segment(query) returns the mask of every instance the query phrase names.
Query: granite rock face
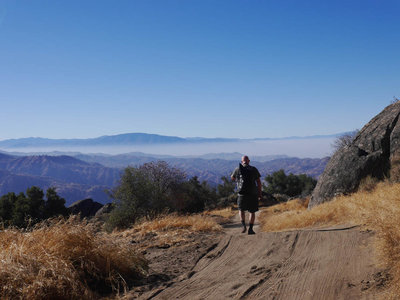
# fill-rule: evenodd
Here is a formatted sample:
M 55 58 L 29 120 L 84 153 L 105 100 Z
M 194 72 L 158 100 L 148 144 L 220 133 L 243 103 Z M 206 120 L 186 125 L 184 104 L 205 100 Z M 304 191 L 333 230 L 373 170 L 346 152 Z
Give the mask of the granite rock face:
M 348 194 L 356 191 L 361 181 L 368 176 L 381 180 L 391 175 L 391 167 L 398 162 L 400 154 L 400 124 L 399 120 L 400 112 L 400 100 L 385 108 L 381 113 L 376 116 L 361 129 L 354 139 L 351 144 L 336 152 L 329 161 L 314 190 L 308 207 L 310 208 L 314 206 L 330 200 L 337 195 Z

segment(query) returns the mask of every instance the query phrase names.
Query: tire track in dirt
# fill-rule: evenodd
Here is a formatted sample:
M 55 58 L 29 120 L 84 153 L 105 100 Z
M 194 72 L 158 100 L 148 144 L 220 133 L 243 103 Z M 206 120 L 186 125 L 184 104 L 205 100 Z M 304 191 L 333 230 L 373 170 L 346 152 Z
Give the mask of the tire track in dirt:
M 226 227 L 226 234 L 217 246 L 200 259 L 194 268 L 187 276 L 147 298 L 156 299 L 375 299 L 377 291 L 374 287 L 373 281 L 380 270 L 375 267 L 373 260 L 374 255 L 371 244 L 373 234 L 368 232 L 361 232 L 358 227 L 308 230 L 286 232 L 258 233 L 254 235 L 241 234 L 241 224 L 237 222 Z

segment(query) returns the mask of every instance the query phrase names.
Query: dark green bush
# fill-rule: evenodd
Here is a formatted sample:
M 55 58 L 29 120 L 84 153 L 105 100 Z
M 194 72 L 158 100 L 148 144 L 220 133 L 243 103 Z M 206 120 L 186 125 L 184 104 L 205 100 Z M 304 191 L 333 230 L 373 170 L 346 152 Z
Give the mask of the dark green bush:
M 182 184 L 185 182 L 185 174 L 179 170 L 171 167 L 164 161 L 147 163 L 138 167 L 127 167 L 121 177 L 119 184 L 110 192 L 111 196 L 114 200 L 115 207 L 111 213 L 107 221 L 107 227 L 111 229 L 116 227 L 121 228 L 127 227 L 135 222 L 138 218 L 147 217 L 153 217 L 167 210 L 174 210 L 176 203 L 176 198 L 180 193 Z
M 216 198 L 215 191 L 204 181 L 200 183 L 196 175 L 189 180 L 181 185 L 180 189 L 180 193 L 176 199 L 175 207 L 174 208 L 180 212 L 195 213 L 203 211 L 203 210 L 214 202 L 213 200 Z
M 109 231 L 115 228 L 125 228 L 131 225 L 137 220 L 143 218 L 152 218 L 162 213 L 168 212 L 193 213 L 200 212 L 207 208 L 214 206 L 217 199 L 217 192 L 204 181 L 201 184 L 196 176 L 187 180 L 184 173 L 178 169 L 171 167 L 164 161 L 145 163 L 144 165 L 137 167 L 127 167 L 121 177 L 119 184 L 110 192 L 115 207 L 108 217 L 106 227 Z
M 285 174 L 284 170 L 281 169 L 265 177 L 265 182 L 266 180 L 268 186 L 264 187 L 264 191 L 270 194 L 281 194 L 286 195 L 290 197 L 299 196 L 305 196 L 310 195 L 313 190 L 317 182 L 316 180 L 309 176 L 305 174 L 295 175 L 291 173 L 288 175 Z
M 65 200 L 57 195 L 55 188 L 49 188 L 46 193 L 46 199 L 44 199 L 44 193 L 39 187 L 33 186 L 27 189 L 26 194 L 20 192 L 17 196 L 15 193 L 9 193 L 0 197 L 0 221 L 4 223 L 2 224 L 20 227 L 24 227 L 28 225 L 28 223 L 33 224 L 50 217 L 67 214 L 67 210 L 65 207 Z
M 231 196 L 234 192 L 236 184 L 234 181 L 232 181 L 230 177 L 223 176 L 222 178 L 221 176 L 222 184 L 218 184 L 217 189 L 218 196 L 219 198 L 223 198 Z

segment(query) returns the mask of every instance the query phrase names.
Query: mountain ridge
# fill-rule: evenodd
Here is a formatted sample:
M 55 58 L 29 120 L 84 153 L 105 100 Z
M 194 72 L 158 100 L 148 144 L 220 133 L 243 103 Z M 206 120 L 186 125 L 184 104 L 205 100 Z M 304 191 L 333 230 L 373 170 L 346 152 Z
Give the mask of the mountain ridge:
M 0 141 L 0 147 L 5 149 L 35 147 L 66 146 L 110 146 L 133 145 L 147 145 L 170 144 L 215 143 L 227 143 L 236 142 L 257 141 L 280 140 L 311 139 L 319 139 L 336 137 L 345 133 L 342 133 L 329 135 L 297 136 L 278 138 L 250 138 L 246 139 L 236 138 L 214 138 L 192 137 L 182 138 L 182 137 L 143 133 L 123 133 L 125 134 L 110 135 L 106 135 L 94 138 L 78 139 L 54 139 L 38 137 L 32 137 L 13 139 L 8 139 Z

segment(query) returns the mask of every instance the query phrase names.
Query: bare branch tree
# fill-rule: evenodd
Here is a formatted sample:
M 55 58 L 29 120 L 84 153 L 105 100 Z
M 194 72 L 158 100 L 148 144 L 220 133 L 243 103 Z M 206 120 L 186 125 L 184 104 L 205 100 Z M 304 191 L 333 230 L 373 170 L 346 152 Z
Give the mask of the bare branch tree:
M 343 149 L 344 148 L 350 146 L 350 145 L 353 141 L 356 135 L 358 134 L 359 130 L 355 130 L 355 131 L 347 133 L 337 137 L 333 143 L 333 145 L 332 145 L 336 152 Z

